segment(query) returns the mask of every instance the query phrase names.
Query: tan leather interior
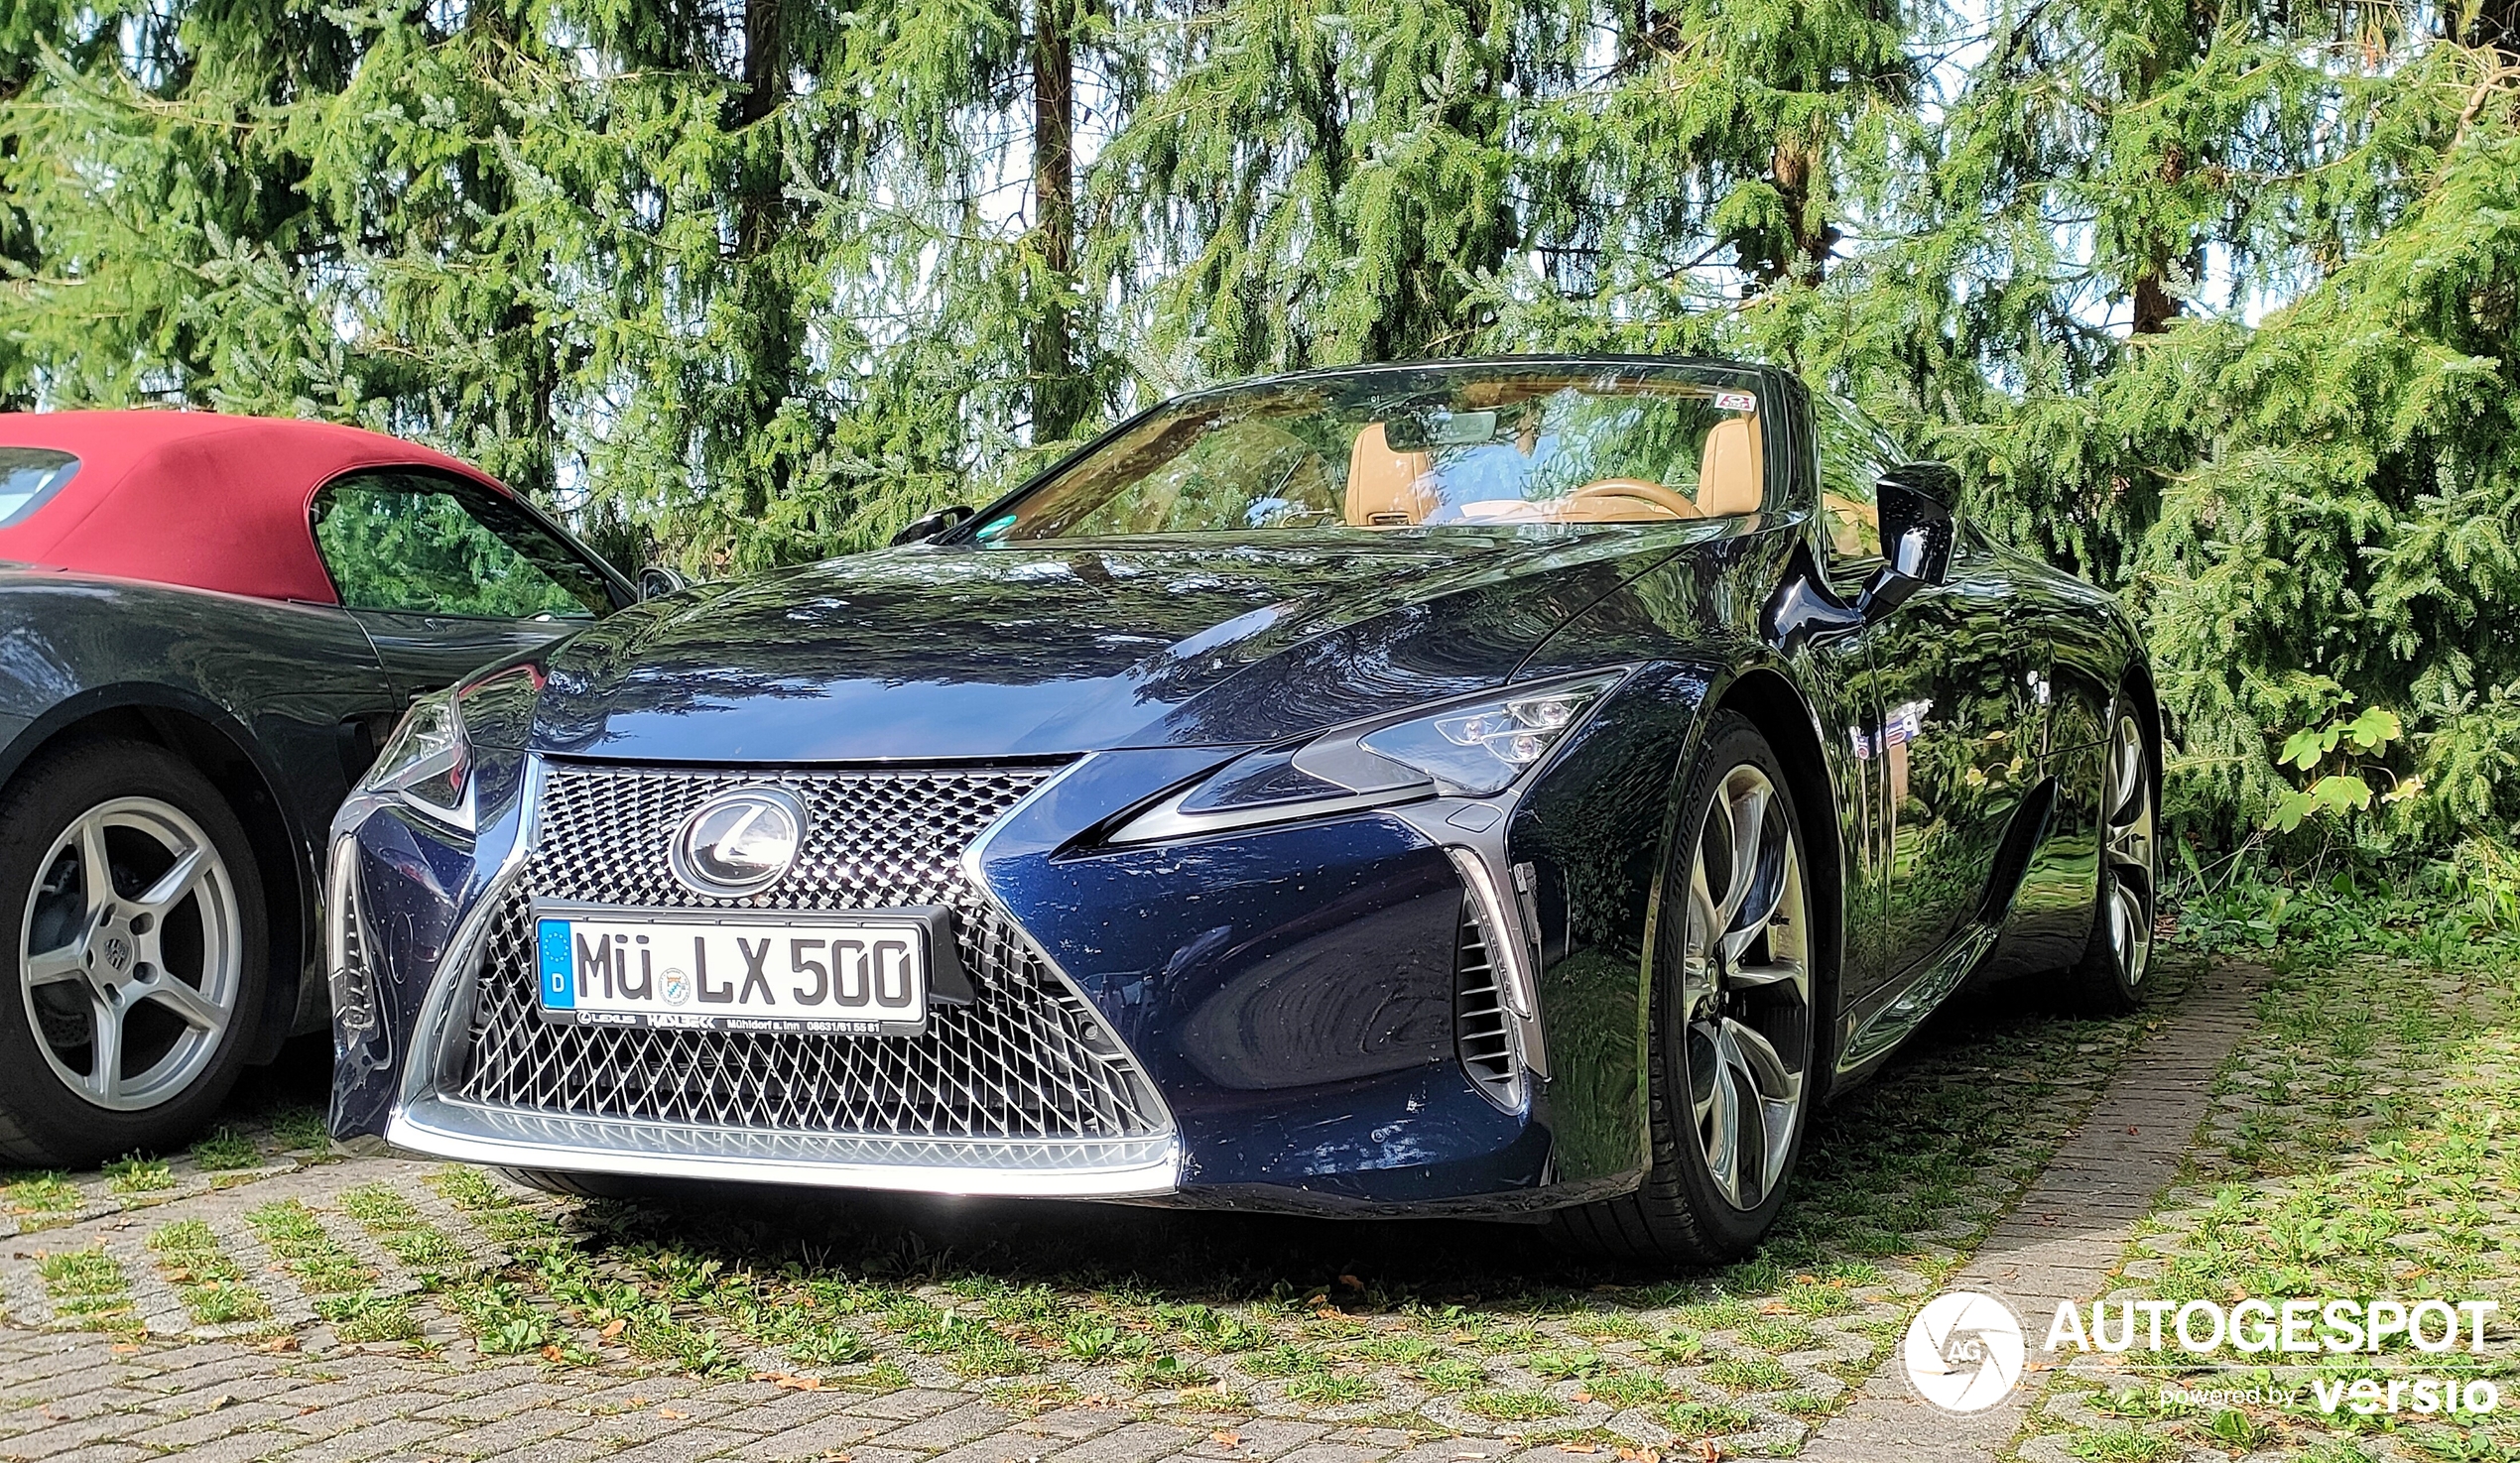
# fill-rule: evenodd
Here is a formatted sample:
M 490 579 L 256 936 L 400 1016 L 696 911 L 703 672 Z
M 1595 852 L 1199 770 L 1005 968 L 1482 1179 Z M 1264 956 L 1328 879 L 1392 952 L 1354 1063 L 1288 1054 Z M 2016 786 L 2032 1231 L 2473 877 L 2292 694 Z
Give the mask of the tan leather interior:
M 1345 522 L 1351 527 L 1404 527 L 1420 524 L 1438 502 L 1435 492 L 1419 484 L 1432 472 L 1431 456 L 1425 452 L 1395 452 L 1389 447 L 1383 424 L 1376 422 L 1360 431 L 1352 447 L 1344 501 Z
M 1724 419 L 1709 431 L 1702 446 L 1696 502 L 1699 514 L 1708 518 L 1756 513 L 1763 501 L 1760 431 L 1755 418 L 1738 416 Z

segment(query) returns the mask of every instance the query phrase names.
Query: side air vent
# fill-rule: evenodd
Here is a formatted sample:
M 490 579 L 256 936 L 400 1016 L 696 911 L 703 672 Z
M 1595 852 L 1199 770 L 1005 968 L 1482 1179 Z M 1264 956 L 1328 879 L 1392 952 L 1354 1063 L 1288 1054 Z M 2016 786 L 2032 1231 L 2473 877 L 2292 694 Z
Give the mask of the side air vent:
M 1455 981 L 1455 1029 L 1457 1051 L 1465 1072 L 1491 1100 L 1510 1110 L 1521 1102 L 1521 1070 L 1489 939 L 1473 899 L 1465 893 L 1456 946 Z

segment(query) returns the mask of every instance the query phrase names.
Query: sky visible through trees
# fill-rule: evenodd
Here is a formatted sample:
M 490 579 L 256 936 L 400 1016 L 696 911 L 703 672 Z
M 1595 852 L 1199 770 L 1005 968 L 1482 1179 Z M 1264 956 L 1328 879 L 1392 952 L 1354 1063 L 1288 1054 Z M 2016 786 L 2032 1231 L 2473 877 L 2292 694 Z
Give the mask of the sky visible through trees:
M 1956 462 L 1991 533 L 2119 589 L 2147 622 L 2177 733 L 2173 808 L 2226 844 L 2302 781 L 2274 759 L 2290 733 L 2380 706 L 2407 732 L 2354 771 L 2395 797 L 2352 821 L 2366 845 L 2426 849 L 2520 824 L 2520 0 L 2414 6 L 2319 0 L 545 0 L 417 4 L 164 0 L 122 7 L 20 0 L 0 15 L 0 396 L 15 407 L 164 403 L 351 420 L 453 449 L 569 513 L 613 549 L 730 574 L 871 546 L 925 508 L 983 499 L 1125 411 L 1185 387 L 1292 366 L 1511 350 L 1707 352 L 1786 363 L 1891 422 L 1914 451 Z

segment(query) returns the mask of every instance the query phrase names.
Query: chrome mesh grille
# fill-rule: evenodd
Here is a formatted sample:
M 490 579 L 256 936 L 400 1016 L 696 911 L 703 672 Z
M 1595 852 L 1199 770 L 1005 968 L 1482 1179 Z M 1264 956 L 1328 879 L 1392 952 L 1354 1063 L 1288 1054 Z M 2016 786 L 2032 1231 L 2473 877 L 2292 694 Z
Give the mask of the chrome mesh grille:
M 776 1132 L 956 1140 L 1109 1140 L 1163 1132 L 1169 1122 L 1132 1060 L 1089 1007 L 964 880 L 958 858 L 974 838 L 1049 775 L 1047 769 L 879 771 L 784 774 L 552 766 L 543 782 L 537 845 L 491 923 L 471 1022 L 469 1058 L 450 1096 L 486 1105 L 551 1114 Z M 972 1005 L 935 1007 L 925 1035 L 881 1037 L 644 1030 L 547 1024 L 539 1016 L 529 906 L 535 897 L 632 906 L 816 910 L 945 905 L 953 909 L 956 942 L 977 996 Z M 790 873 L 765 892 L 738 900 L 696 897 L 672 876 L 666 847 L 692 809 L 719 791 L 775 781 L 803 798 L 810 812 L 809 838 Z

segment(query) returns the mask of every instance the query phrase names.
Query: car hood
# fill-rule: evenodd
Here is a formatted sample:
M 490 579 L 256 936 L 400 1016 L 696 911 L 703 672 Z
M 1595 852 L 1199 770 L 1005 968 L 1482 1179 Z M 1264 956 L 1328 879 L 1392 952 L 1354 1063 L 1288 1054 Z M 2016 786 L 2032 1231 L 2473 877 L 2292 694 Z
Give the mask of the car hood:
M 1337 722 L 1500 684 L 1549 634 L 1624 580 L 1688 546 L 1735 532 L 1723 523 L 1582 530 L 1455 531 L 1385 535 L 1271 533 L 975 548 L 920 546 L 837 559 L 631 609 L 550 651 L 532 738 L 535 751 L 665 763 L 1059 756 L 1102 748 L 1265 744 Z

